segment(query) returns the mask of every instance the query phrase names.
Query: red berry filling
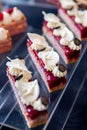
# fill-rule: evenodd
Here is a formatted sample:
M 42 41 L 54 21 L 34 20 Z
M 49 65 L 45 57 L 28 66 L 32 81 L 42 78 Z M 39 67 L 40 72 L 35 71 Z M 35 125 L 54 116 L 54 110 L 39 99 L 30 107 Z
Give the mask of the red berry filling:
M 27 106 L 25 105 L 26 116 L 32 119 L 32 120 L 36 118 L 41 115 L 45 115 L 47 112 L 47 110 L 41 111 L 35 110 L 31 105 Z
M 4 20 L 3 19 L 3 14 L 4 13 L 0 12 L 0 21 Z
M 13 8 L 11 8 L 5 11 L 9 14 L 11 14 L 13 12 Z

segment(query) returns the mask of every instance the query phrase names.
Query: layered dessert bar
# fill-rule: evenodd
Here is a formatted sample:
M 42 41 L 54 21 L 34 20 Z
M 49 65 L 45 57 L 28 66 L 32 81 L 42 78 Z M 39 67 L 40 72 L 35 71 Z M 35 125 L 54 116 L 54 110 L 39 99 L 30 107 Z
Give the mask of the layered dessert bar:
M 52 92 L 58 90 L 63 89 L 66 82 L 66 78 L 65 77 L 67 72 L 65 67 L 61 64 L 59 62 L 59 57 L 58 53 L 54 51 L 52 47 L 49 46 L 44 37 L 38 34 L 32 33 L 28 33 L 28 38 L 27 43 L 28 51 L 32 59 L 42 78 L 46 85 L 49 92 Z
M 78 61 L 78 59 L 80 55 L 81 45 L 80 40 L 74 37 L 73 33 L 69 30 L 65 24 L 61 22 L 59 18 L 54 14 L 50 13 L 46 14 L 47 13 L 43 12 L 44 18 L 43 26 L 42 29 L 44 34 L 50 42 L 55 48 L 61 56 L 65 62 L 67 64 L 72 63 Z
M 27 21 L 25 15 L 16 7 L 12 8 L 11 8 L 5 11 L 1 12 L 0 13 L 0 27 L 2 27 L 8 30 L 9 30 L 9 31 L 11 35 L 11 36 L 21 33 L 25 32 L 27 28 Z
M 7 66 L 6 70 L 7 74 L 8 77 L 12 86 L 12 88 L 15 94 L 19 104 L 22 112 L 27 122 L 28 127 L 31 128 L 41 125 L 45 123 L 46 123 L 46 122 L 48 118 L 48 114 L 47 110 L 49 102 L 47 98 L 45 96 L 41 96 L 40 93 L 40 89 L 37 79 L 33 80 L 32 79 L 32 75 L 31 73 L 27 68 L 25 64 L 25 61 L 23 59 L 19 58 L 13 59 L 13 60 L 9 58 L 9 60 L 6 65 Z
M 0 54 L 6 52 L 10 51 L 12 48 L 12 42 L 9 31 L 1 27 L 0 28 Z
M 50 1 L 54 1 L 55 4 L 58 5 L 59 10 L 58 11 L 58 12 L 60 16 L 63 20 L 69 27 L 74 33 L 76 36 L 77 37 L 81 40 L 83 40 L 87 39 L 87 21 L 86 23 L 87 15 L 87 9 L 83 8 L 85 9 L 82 8 L 81 10 L 81 5 L 79 8 L 79 4 L 73 0 L 68 0 L 68 3 L 67 0 L 52 0 Z

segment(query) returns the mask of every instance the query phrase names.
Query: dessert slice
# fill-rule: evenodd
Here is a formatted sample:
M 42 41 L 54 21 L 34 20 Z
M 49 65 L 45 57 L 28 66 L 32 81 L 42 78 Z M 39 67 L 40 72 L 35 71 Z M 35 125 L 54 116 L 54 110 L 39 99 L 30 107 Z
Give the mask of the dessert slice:
M 76 36 L 77 37 L 81 40 L 83 40 L 87 39 L 87 21 L 86 23 L 87 15 L 87 10 L 82 8 L 82 11 L 81 9 L 81 5 L 80 8 L 78 3 L 77 3 L 73 0 L 68 0 L 68 3 L 67 0 L 58 0 L 57 4 L 59 8 L 59 9 L 58 11 L 60 16 L 69 27 L 74 33 Z
M 0 54 L 6 52 L 10 51 L 12 48 L 12 42 L 9 31 L 1 27 L 0 28 Z
M 27 122 L 27 126 L 28 124 L 29 128 L 32 128 L 43 124 L 46 123 L 46 122 L 48 118 L 48 111 L 47 113 L 48 103 L 49 103 L 47 98 L 45 96 L 41 96 L 40 93 L 39 85 L 37 80 L 32 80 L 32 76 L 31 72 L 27 69 L 25 65 L 25 61 L 22 59 L 17 58 L 12 60 L 10 59 L 9 58 L 10 62 L 9 60 L 6 65 L 7 67 L 6 72 L 12 86 L 12 90 L 13 89 L 19 104 L 22 112 Z
M 65 76 L 67 72 L 66 71 L 65 67 L 61 64 L 59 64 L 59 55 L 49 46 L 44 37 L 38 34 L 30 33 L 28 33 L 28 37 L 29 39 L 27 41 L 27 45 L 29 53 L 31 57 L 39 72 L 40 73 L 42 78 L 46 85 L 48 90 L 50 91 L 48 92 L 52 92 L 58 90 L 63 89 L 66 82 L 66 80 Z
M 2 12 L 0 12 L 0 27 L 2 27 L 8 30 L 9 30 L 9 31 L 11 35 L 12 36 L 26 31 L 27 27 L 27 23 L 25 15 L 16 7 L 12 8 Z
M 44 16 L 44 20 L 42 29 L 44 34 L 51 43 L 59 53 L 64 60 L 66 64 L 72 63 L 77 61 L 79 57 L 81 48 L 81 44 L 79 40 L 76 38 L 74 38 L 74 36 L 72 32 L 67 28 L 65 24 L 63 24 L 57 16 L 51 13 L 45 14 L 47 13 L 43 12 Z

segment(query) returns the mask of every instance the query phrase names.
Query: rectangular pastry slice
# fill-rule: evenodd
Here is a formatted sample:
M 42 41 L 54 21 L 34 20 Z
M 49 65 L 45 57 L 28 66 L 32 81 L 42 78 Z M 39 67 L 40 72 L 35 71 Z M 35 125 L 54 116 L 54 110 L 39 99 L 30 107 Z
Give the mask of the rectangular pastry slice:
M 76 36 L 77 37 L 81 40 L 83 40 L 87 39 L 87 9 L 83 9 L 83 7 L 81 10 L 81 5 L 79 8 L 79 4 L 73 0 L 68 0 L 68 3 L 67 0 L 58 0 L 57 4 L 59 9 L 58 12 L 63 21 L 66 23 Z
M 55 52 L 52 47 L 49 46 L 44 37 L 38 34 L 32 33 L 28 33 L 28 38 L 27 43 L 28 51 L 32 59 L 42 78 L 46 85 L 49 92 L 52 92 L 58 90 L 63 89 L 66 82 L 66 80 L 65 76 L 67 72 L 66 71 L 65 67 L 61 64 L 59 64 L 59 57 L 58 53 Z
M 0 54 L 6 52 L 10 51 L 12 48 L 12 42 L 9 31 L 1 27 L 0 28 Z
M 72 32 L 67 28 L 65 24 L 61 22 L 59 18 L 54 14 L 50 13 L 46 14 L 47 13 L 43 12 L 44 16 L 44 20 L 42 29 L 44 34 L 51 43 L 55 48 L 64 60 L 66 64 L 72 63 L 78 61 L 79 55 L 80 55 L 81 45 L 80 41 L 76 38 L 74 38 L 74 36 Z
M 9 31 L 11 35 L 11 36 L 21 33 L 25 32 L 27 28 L 27 21 L 25 15 L 16 7 L 12 8 L 11 8 L 5 11 L 1 12 L 0 13 L 0 27 L 2 27 L 8 30 L 9 30 Z
M 27 122 L 28 127 L 31 128 L 36 127 L 43 124 L 47 122 L 48 118 L 48 114 L 47 110 L 49 102 L 47 98 L 45 96 L 41 96 L 40 94 L 40 90 L 38 82 L 35 78 L 35 80 L 32 80 L 32 76 L 31 72 L 27 69 L 25 65 L 25 61 L 23 59 L 18 58 L 11 60 L 12 59 L 8 59 L 11 61 L 8 61 L 6 65 L 7 67 L 6 72 L 12 86 L 12 88 L 15 94 L 19 104 L 22 112 Z

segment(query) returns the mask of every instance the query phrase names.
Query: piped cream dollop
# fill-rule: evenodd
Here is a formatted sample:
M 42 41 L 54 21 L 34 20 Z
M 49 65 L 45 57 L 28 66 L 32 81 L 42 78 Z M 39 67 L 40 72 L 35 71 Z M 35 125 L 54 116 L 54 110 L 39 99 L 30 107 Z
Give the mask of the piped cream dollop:
M 25 61 L 22 59 L 16 58 L 16 59 L 9 61 L 8 61 L 6 65 L 7 65 L 9 69 L 9 73 L 14 76 L 18 76 L 23 75 L 23 76 L 20 80 L 27 82 L 28 81 L 32 78 L 31 72 L 29 71 L 25 65 Z
M 63 72 L 61 72 L 58 68 L 58 66 L 56 66 L 55 68 L 54 66 L 53 72 L 54 76 L 61 77 L 62 77 L 66 76 L 67 72 L 66 70 Z
M 47 43 L 44 37 L 40 35 L 34 33 L 32 34 L 33 33 L 29 33 L 27 34 L 29 38 L 33 43 L 31 46 L 32 49 L 35 50 L 40 50 L 44 49 L 49 50 L 50 48 L 47 44 Z
M 77 9 L 73 9 L 73 10 L 68 11 L 70 10 L 67 11 L 68 15 L 73 16 L 75 16 L 75 22 L 79 24 L 82 24 L 82 26 L 87 27 L 87 20 L 86 22 L 87 16 L 87 10 L 82 11 Z
M 0 27 L 0 40 L 2 40 L 2 41 L 7 39 L 8 35 L 8 30 L 4 29 L 5 28 Z
M 12 18 L 11 17 L 7 12 L 3 12 L 3 24 L 7 25 L 11 23 L 12 22 Z
M 46 110 L 47 108 L 47 106 L 43 105 L 41 101 L 41 98 L 38 96 L 40 96 L 40 92 L 39 85 L 37 80 L 35 80 L 30 82 L 26 82 L 16 81 L 15 84 L 16 88 L 17 87 L 21 100 L 25 105 L 29 105 L 33 106 L 34 109 L 40 111 Z
M 56 20 L 56 22 L 60 21 L 58 17 L 56 17 L 56 15 L 52 13 L 50 13 L 46 14 L 43 10 L 42 14 L 44 15 L 44 20 L 51 22 L 54 22 L 54 24 Z
M 74 7 L 78 7 L 76 2 L 75 2 L 72 0 L 67 0 L 69 1 L 65 0 L 59 0 L 61 4 L 64 9 L 69 9 L 73 7 L 76 8 Z
M 45 68 L 50 71 L 54 70 L 53 69 L 59 61 L 59 56 L 53 49 L 53 48 L 49 51 L 42 51 L 38 53 L 38 55 L 43 61 L 45 65 Z
M 75 50 L 80 50 L 82 46 L 81 44 L 79 45 L 77 45 L 73 42 L 75 41 L 71 41 L 69 44 L 70 49 Z
M 42 109 L 42 111 L 47 109 L 49 107 L 47 106 L 46 108 L 46 106 L 42 104 L 41 99 L 40 97 L 33 105 L 34 109 L 39 110 L 37 111 L 41 111 Z
M 17 21 L 21 20 L 24 16 L 22 12 L 16 7 L 13 8 L 13 13 L 12 11 L 11 16 L 12 20 Z
M 21 96 L 21 98 L 24 104 L 29 105 L 33 105 L 31 104 L 36 103 L 34 102 L 38 99 L 40 91 L 39 89 L 39 85 L 37 80 L 33 80 L 35 81 L 27 82 L 17 81 L 15 82 L 15 86 L 16 86 Z

